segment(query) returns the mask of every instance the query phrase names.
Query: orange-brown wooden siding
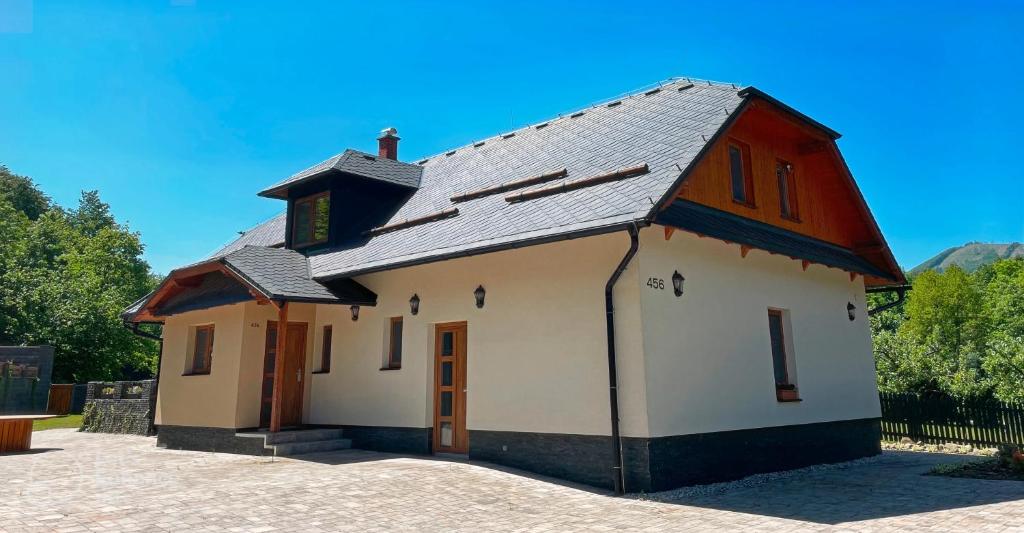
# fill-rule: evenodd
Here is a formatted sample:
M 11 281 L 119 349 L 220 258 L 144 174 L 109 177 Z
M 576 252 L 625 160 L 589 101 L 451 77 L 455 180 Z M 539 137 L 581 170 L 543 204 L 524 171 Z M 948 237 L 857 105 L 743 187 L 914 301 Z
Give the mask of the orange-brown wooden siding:
M 852 249 L 876 243 L 876 239 L 864 222 L 853 199 L 854 192 L 849 187 L 831 147 L 831 141 L 822 134 L 796 124 L 763 104 L 754 103 L 715 144 L 694 170 L 679 193 L 679 197 Z M 751 207 L 734 201 L 732 195 L 728 149 L 730 138 L 750 145 L 755 205 Z M 793 164 L 799 221 L 790 220 L 781 215 L 779 191 L 776 174 L 776 163 L 781 160 Z
M 678 197 L 848 248 L 885 270 L 893 270 L 886 257 L 887 249 L 849 179 L 833 141 L 823 133 L 774 108 L 768 102 L 754 101 L 727 131 L 719 137 L 677 192 Z M 728 146 L 732 139 L 750 146 L 750 166 L 753 176 L 753 207 L 733 200 Z M 782 217 L 776 165 L 780 160 L 793 165 L 798 221 Z M 869 284 L 888 283 L 882 280 L 869 279 Z

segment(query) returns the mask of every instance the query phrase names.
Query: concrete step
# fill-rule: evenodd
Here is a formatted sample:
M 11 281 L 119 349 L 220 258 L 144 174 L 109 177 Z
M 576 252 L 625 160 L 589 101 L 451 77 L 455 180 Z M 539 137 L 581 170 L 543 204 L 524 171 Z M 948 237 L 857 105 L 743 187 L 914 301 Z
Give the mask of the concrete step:
M 343 433 L 342 429 L 328 429 L 315 429 L 284 431 L 265 434 L 265 445 L 270 446 L 279 444 L 292 443 L 323 441 L 341 438 Z
M 314 441 L 290 442 L 266 446 L 272 448 L 275 456 L 292 456 L 313 453 L 347 449 L 351 448 L 351 439 L 334 438 L 334 439 Z

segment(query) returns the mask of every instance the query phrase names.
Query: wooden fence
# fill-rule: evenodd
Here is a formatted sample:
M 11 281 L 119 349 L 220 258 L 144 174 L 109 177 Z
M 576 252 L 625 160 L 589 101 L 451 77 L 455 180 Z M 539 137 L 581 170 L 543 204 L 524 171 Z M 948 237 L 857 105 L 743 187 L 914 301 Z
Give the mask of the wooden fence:
M 994 446 L 1005 443 L 1014 444 L 1024 444 L 1024 405 L 1008 404 L 992 400 L 978 401 L 963 401 L 939 394 L 905 394 L 881 393 L 882 435 L 885 440 L 899 440 L 904 437 L 928 443 L 958 443 L 985 446 Z

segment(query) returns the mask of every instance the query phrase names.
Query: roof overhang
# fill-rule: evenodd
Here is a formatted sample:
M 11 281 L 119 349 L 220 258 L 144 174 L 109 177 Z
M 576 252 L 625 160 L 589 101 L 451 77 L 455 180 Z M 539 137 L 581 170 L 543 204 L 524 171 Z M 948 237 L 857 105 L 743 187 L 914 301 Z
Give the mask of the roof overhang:
M 124 321 L 132 323 L 162 323 L 165 317 L 182 312 L 233 304 L 245 301 L 254 300 L 260 303 L 278 305 L 285 302 L 375 306 L 377 298 L 376 294 L 354 280 L 346 278 L 319 284 L 324 286 L 331 295 L 315 297 L 276 293 L 262 286 L 243 270 L 232 264 L 225 258 L 218 258 L 172 271 L 153 292 L 129 306 L 121 315 Z M 173 309 L 162 309 L 163 304 L 173 297 L 189 291 L 197 291 L 207 275 L 216 273 L 227 277 L 248 293 L 248 297 L 241 297 L 237 294 L 224 298 L 210 298 Z
M 857 274 L 898 282 L 897 277 L 848 249 L 784 229 L 689 201 L 676 199 L 668 208 L 656 215 L 655 223 L 679 229 L 702 236 L 711 237 L 752 249 L 758 249 L 803 261 L 807 264 L 819 264 Z

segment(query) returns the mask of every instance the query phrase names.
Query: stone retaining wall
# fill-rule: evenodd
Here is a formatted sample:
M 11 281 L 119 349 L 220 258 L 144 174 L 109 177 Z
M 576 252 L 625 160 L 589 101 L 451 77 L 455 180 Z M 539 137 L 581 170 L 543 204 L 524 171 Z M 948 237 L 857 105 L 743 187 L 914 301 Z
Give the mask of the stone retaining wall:
M 88 382 L 86 392 L 86 397 L 81 430 L 91 432 L 148 435 L 153 433 L 152 416 L 155 410 L 156 390 L 154 379 L 141 381 Z

